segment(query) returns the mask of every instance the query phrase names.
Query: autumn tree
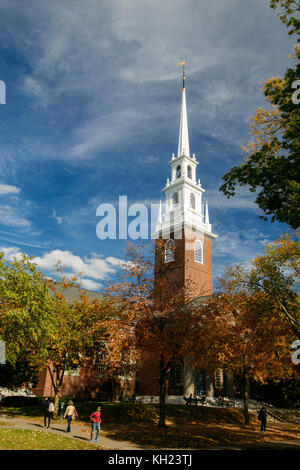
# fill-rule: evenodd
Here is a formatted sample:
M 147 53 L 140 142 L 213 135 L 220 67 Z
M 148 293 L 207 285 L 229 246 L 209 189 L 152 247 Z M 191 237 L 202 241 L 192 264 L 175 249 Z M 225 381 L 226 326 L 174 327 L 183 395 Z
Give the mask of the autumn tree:
M 42 343 L 45 360 L 41 362 L 40 366 L 46 366 L 49 372 L 55 395 L 55 406 L 57 411 L 60 392 L 66 372 L 71 372 L 75 369 L 87 367 L 95 355 L 99 353 L 99 337 L 102 332 L 100 328 L 97 331 L 97 335 L 92 334 L 94 322 L 97 316 L 98 323 L 101 316 L 103 318 L 109 308 L 106 302 L 99 300 L 91 301 L 84 291 L 80 292 L 79 299 L 71 303 L 68 300 L 68 290 L 71 286 L 78 289 L 78 286 L 70 283 L 69 279 L 63 279 L 58 283 L 48 282 L 49 286 L 53 291 L 53 315 L 56 327 L 54 335 L 46 342 Z
M 263 292 L 270 302 L 275 303 L 278 320 L 284 321 L 291 330 L 297 339 L 300 339 L 300 323 L 299 300 L 300 274 L 300 244 L 297 235 L 293 235 L 285 234 L 273 242 L 266 245 L 264 254 L 253 259 L 245 266 L 240 265 L 228 269 L 226 274 L 227 278 L 237 289 L 242 290 L 250 295 L 255 295 L 256 293 Z
M 97 341 L 101 332 L 99 327 L 97 331 L 97 337 L 91 334 L 96 317 L 99 325 L 101 313 L 105 315 L 108 308 L 104 301 L 100 308 L 101 301 L 91 302 L 85 294 L 80 295 L 78 300 L 71 303 L 67 299 L 68 289 L 72 287 L 79 288 L 75 283 L 76 279 L 70 280 L 63 276 L 60 281 L 54 282 L 44 277 L 32 260 L 24 255 L 21 259 L 15 259 L 11 262 L 5 259 L 2 253 L 0 260 L 0 286 L 1 300 L 0 323 L 0 334 L 6 344 L 7 357 L 11 364 L 15 365 L 23 358 L 27 358 L 30 367 L 39 370 L 47 368 L 49 372 L 55 395 L 55 406 L 57 412 L 60 392 L 66 372 L 84 366 L 90 359 L 92 354 L 99 349 Z
M 119 367 L 123 361 L 128 360 L 128 366 L 136 369 L 144 352 L 148 352 L 153 359 L 153 373 L 159 384 L 159 427 L 165 427 L 165 409 L 166 383 L 169 369 L 189 354 L 189 337 L 192 327 L 190 310 L 183 307 L 189 302 L 188 285 L 185 290 L 177 281 L 167 283 L 165 276 L 154 277 L 154 265 L 152 261 L 152 257 L 142 244 L 135 246 L 129 243 L 126 260 L 118 279 L 109 286 L 108 294 L 114 298 L 116 315 L 109 322 L 108 329 L 111 333 L 107 344 L 110 362 Z M 164 250 L 164 240 L 157 240 L 155 249 Z
M 300 54 L 299 36 L 300 32 L 300 20 L 294 15 L 300 13 L 300 5 L 298 1 L 284 0 L 271 0 L 270 8 L 281 9 L 280 18 L 289 29 L 289 34 L 298 34 L 298 39 L 293 56 L 296 66 L 288 68 L 284 77 L 271 78 L 264 83 L 264 93 L 268 107 L 257 109 L 254 116 L 250 118 L 250 142 L 243 148 L 245 155 L 245 161 L 239 165 L 234 167 L 223 176 L 224 182 L 219 189 L 228 197 L 235 196 L 238 186 L 246 186 L 252 192 L 258 191 L 258 195 L 255 201 L 265 214 L 261 218 L 267 220 L 269 216 L 272 222 L 277 221 L 289 224 L 292 228 L 297 229 L 300 224 L 300 121 L 299 90 L 300 66 L 299 62 Z
M 219 283 L 217 293 L 195 312 L 198 317 L 198 327 L 194 329 L 193 348 L 194 361 L 200 365 L 204 360 L 209 362 L 212 368 L 221 367 L 231 370 L 240 377 L 244 399 L 245 423 L 249 423 L 248 400 L 249 381 L 251 377 L 263 383 L 268 380 L 290 378 L 293 373 L 297 373 L 297 369 L 292 363 L 290 355 L 290 346 L 295 337 L 299 338 L 300 328 L 299 303 L 300 245 L 296 237 L 289 235 L 283 235 L 280 239 L 266 245 L 265 253 L 252 260 L 244 266 L 240 265 L 228 268 Z M 201 336 L 201 343 L 197 340 Z
M 249 409 L 248 400 L 249 382 L 251 378 L 264 384 L 266 380 L 290 377 L 294 370 L 290 359 L 289 346 L 291 337 L 283 323 L 277 321 L 277 305 L 273 303 L 261 292 L 251 296 L 244 292 L 239 290 L 227 279 L 223 279 L 221 283 L 222 287 L 220 292 L 211 297 L 205 304 L 197 309 L 198 327 L 193 329 L 194 337 L 190 342 L 192 346 L 192 357 L 195 364 L 201 367 L 208 362 L 212 370 L 220 367 L 240 378 L 240 382 L 244 404 L 244 410 L 245 424 L 249 424 Z

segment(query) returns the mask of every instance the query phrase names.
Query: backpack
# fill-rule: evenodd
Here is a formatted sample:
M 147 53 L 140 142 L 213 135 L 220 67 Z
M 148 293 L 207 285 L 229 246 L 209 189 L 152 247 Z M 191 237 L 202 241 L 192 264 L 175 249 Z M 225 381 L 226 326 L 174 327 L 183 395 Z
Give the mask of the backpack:
M 50 403 L 48 411 L 50 412 L 54 412 L 55 411 L 55 407 L 53 403 Z

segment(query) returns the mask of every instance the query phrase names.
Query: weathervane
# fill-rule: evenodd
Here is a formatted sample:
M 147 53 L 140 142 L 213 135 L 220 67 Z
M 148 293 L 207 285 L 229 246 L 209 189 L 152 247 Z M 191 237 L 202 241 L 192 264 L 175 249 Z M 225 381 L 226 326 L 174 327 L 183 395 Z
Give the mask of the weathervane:
M 185 69 L 186 61 L 181 61 L 183 62 L 178 62 L 180 63 L 176 64 L 183 67 L 183 77 L 182 75 L 183 83 L 183 89 L 185 89 Z

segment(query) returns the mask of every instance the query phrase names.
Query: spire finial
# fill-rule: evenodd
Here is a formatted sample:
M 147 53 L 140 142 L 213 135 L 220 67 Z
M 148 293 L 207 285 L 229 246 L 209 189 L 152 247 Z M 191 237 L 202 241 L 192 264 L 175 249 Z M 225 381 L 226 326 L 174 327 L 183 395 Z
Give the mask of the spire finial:
M 185 68 L 186 62 L 184 61 L 177 64 L 183 67 L 183 77 L 182 100 L 181 110 L 180 125 L 179 135 L 178 150 L 178 157 L 185 155 L 186 156 L 190 157 L 189 142 L 188 133 L 187 112 L 186 108 L 185 75 Z
M 177 65 L 182 66 L 183 68 L 183 73 L 182 77 L 183 81 L 183 87 L 181 88 L 185 89 L 185 68 L 186 62 L 185 60 L 183 61 L 178 63 Z

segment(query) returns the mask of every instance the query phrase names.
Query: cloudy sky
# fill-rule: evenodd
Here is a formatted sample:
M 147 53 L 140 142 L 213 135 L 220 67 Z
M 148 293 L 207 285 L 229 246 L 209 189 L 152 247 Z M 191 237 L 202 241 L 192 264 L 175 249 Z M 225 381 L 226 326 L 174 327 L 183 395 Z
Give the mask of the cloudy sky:
M 70 273 L 84 272 L 83 284 L 86 288 L 99 290 L 118 268 L 127 241 L 121 240 L 99 240 L 96 235 L 96 207 L 103 203 L 117 204 L 120 195 L 127 195 L 129 203 L 156 203 L 164 196 L 161 190 L 170 174 L 169 162 L 172 152 L 177 152 L 181 94 L 181 70 L 176 64 L 184 59 L 187 63 L 187 102 L 191 152 L 196 154 L 199 163 L 197 171 L 210 209 L 210 220 L 218 239 L 213 242 L 213 261 L 215 278 L 221 274 L 225 265 L 246 260 L 262 252 L 264 243 L 275 239 L 289 228 L 282 224 L 273 224 L 259 220 L 260 211 L 253 202 L 255 196 L 244 190 L 235 199 L 227 200 L 218 190 L 223 174 L 242 160 L 241 147 L 248 142 L 248 126 L 246 121 L 264 101 L 259 82 L 272 76 L 282 75 L 289 64 L 293 42 L 267 0 L 52 0 L 0 0 L 0 78 L 6 85 L 6 104 L 0 104 L 0 248 L 9 257 L 22 252 L 36 256 L 37 263 L 48 276 L 60 259 Z

